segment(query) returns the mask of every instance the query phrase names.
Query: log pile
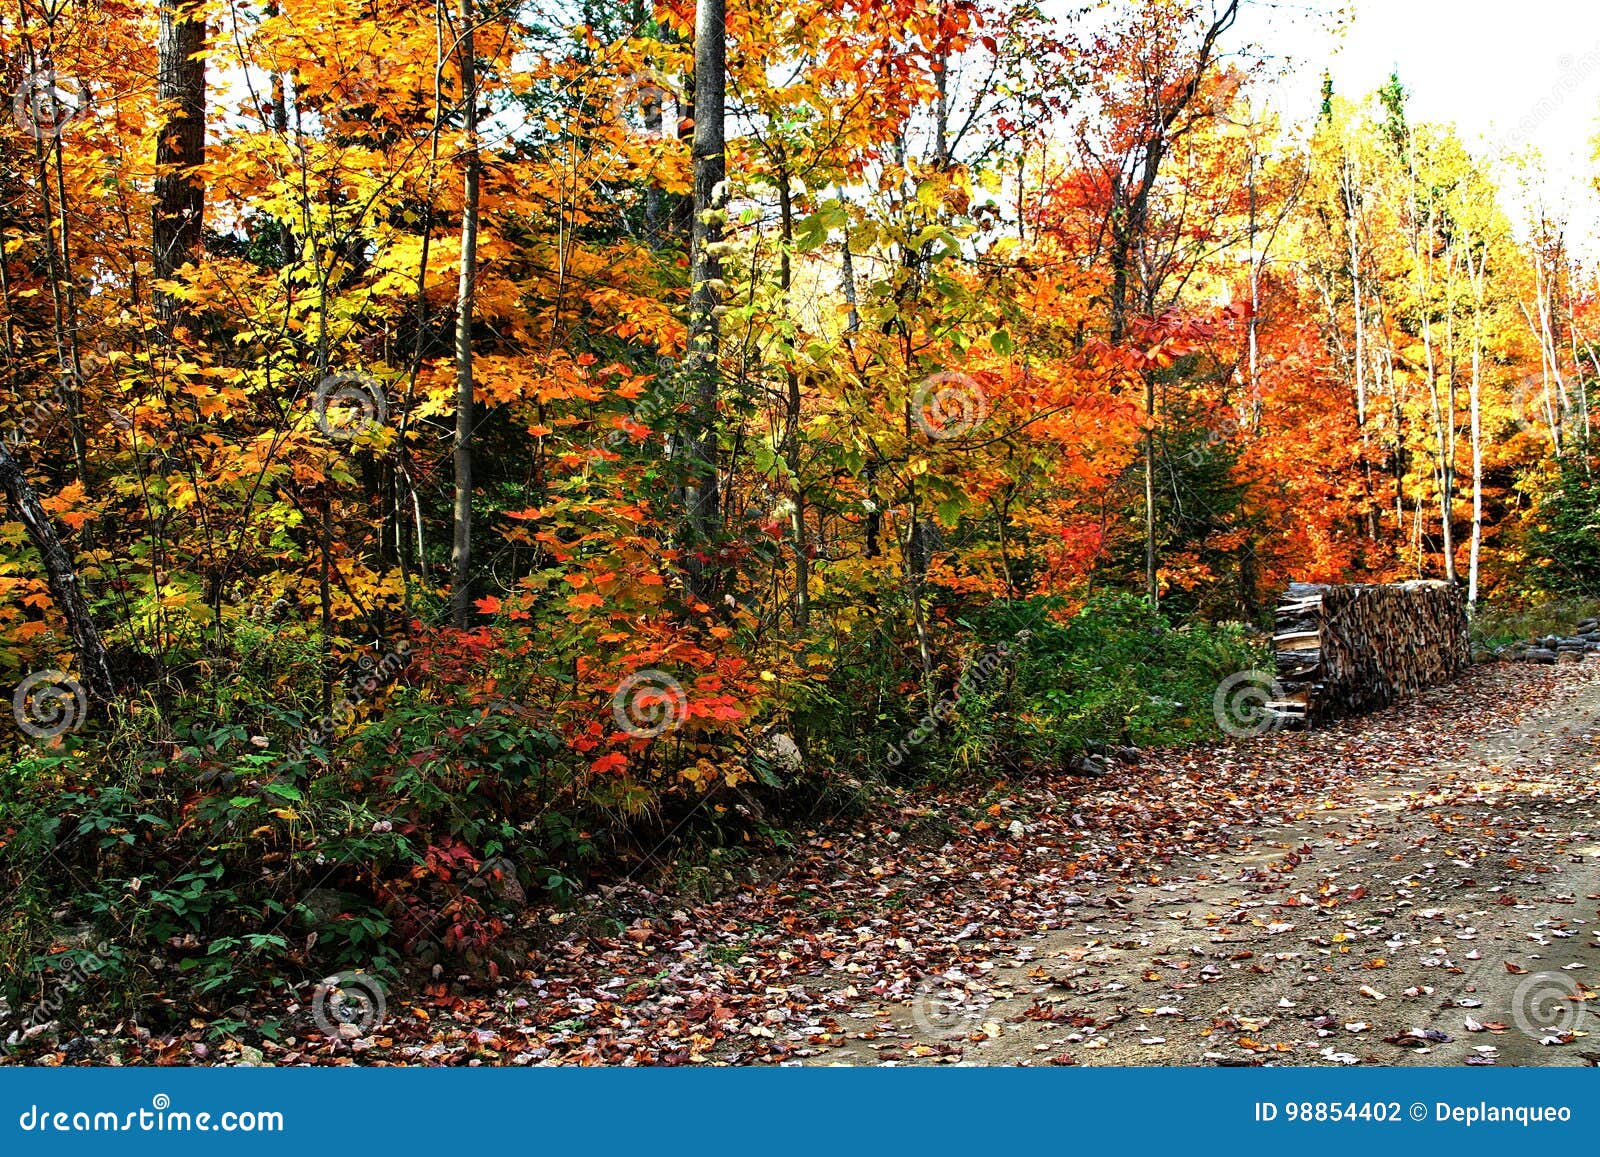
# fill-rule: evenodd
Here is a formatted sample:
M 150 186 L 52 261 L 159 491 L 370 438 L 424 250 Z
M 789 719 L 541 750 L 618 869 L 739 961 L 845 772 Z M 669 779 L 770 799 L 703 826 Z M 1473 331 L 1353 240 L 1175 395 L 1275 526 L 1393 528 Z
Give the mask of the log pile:
M 1548 665 L 1582 663 L 1587 653 L 1600 651 L 1600 620 L 1586 619 L 1579 623 L 1571 636 L 1548 635 L 1514 644 L 1493 656 L 1516 662 L 1538 663 Z
M 1309 727 L 1339 716 L 1372 711 L 1451 679 L 1471 664 L 1468 620 L 1459 587 L 1441 582 L 1411 582 L 1387 586 L 1291 584 L 1277 609 L 1275 647 L 1278 676 L 1277 694 L 1269 709 L 1293 723 Z

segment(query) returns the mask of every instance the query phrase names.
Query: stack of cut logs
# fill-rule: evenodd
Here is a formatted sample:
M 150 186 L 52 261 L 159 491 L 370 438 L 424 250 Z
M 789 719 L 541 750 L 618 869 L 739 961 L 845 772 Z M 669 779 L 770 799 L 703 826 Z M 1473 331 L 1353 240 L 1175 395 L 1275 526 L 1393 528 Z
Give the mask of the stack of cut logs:
M 1587 619 L 1577 624 L 1574 634 L 1570 636 L 1550 635 L 1517 643 L 1493 656 L 1515 661 L 1552 665 L 1581 663 L 1588 652 L 1600 651 L 1600 620 Z
M 1388 586 L 1292 584 L 1277 609 L 1275 644 L 1279 693 L 1268 708 L 1295 724 L 1312 725 L 1331 718 L 1379 709 L 1418 691 L 1450 680 L 1470 664 L 1471 654 L 1465 605 L 1458 586 L 1441 582 L 1412 582 Z

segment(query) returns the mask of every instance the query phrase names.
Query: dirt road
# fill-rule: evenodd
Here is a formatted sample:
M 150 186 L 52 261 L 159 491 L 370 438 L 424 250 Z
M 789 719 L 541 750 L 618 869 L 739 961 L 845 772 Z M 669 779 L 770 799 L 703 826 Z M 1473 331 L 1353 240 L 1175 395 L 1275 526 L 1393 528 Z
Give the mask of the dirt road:
M 1600 965 L 1600 672 L 1589 665 L 1550 676 L 1532 705 L 1508 705 L 1533 676 L 1506 667 L 1473 679 L 1504 682 L 1505 697 L 1450 712 L 1455 689 L 1433 692 L 1425 701 L 1315 734 L 1271 737 L 1288 755 L 1328 760 L 1328 798 L 1285 821 L 1262 817 L 1243 847 L 1182 858 L 1158 874 L 1110 889 L 1071 888 L 1063 898 L 1072 916 L 985 969 L 955 968 L 918 984 L 910 1001 L 888 1000 L 866 1011 L 877 1019 L 805 1059 L 809 1064 L 1426 1064 L 1593 1065 L 1600 1046 Z

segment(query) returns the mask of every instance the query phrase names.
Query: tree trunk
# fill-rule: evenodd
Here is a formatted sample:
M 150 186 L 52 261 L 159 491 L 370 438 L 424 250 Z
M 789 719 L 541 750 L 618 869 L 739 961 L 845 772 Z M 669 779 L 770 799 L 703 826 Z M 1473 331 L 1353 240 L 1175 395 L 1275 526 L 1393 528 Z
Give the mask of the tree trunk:
M 458 0 L 462 28 L 459 53 L 463 107 L 463 126 L 466 139 L 458 303 L 454 342 L 457 377 L 455 430 L 453 447 L 454 487 L 452 550 L 452 622 L 459 630 L 468 627 L 471 605 L 473 462 L 471 443 L 475 417 L 472 338 L 476 273 L 476 254 L 479 219 L 480 172 L 477 133 L 477 87 L 475 71 L 472 0 Z
M 1359 224 L 1361 209 L 1359 167 L 1347 161 L 1342 170 L 1347 216 L 1354 346 L 1353 380 L 1357 423 L 1361 447 L 1361 469 L 1364 486 L 1365 509 L 1363 513 L 1369 541 L 1375 544 L 1380 536 L 1371 461 L 1368 425 L 1368 395 L 1366 386 L 1367 340 L 1359 239 Z
M 1411 177 L 1411 195 L 1413 230 L 1413 256 L 1421 317 L 1424 354 L 1436 451 L 1436 477 L 1438 484 L 1444 580 L 1453 584 L 1456 580 L 1453 536 L 1453 491 L 1447 454 L 1449 449 L 1438 379 L 1438 372 L 1431 318 L 1433 291 L 1433 247 L 1437 233 L 1435 207 L 1430 199 L 1425 226 L 1417 200 L 1418 179 L 1413 162 Z M 1422 549 L 1419 537 L 1418 554 L 1420 568 Z
M 686 568 L 691 588 L 703 597 L 711 591 L 705 548 L 712 542 L 720 510 L 717 417 L 720 377 L 719 367 L 721 252 L 727 195 L 724 127 L 726 82 L 726 0 L 699 0 L 696 11 L 693 158 L 693 217 L 687 366 L 697 399 L 685 448 L 688 481 L 684 489 L 687 548 Z
M 844 216 L 845 221 L 841 246 L 841 290 L 848 308 L 846 323 L 846 335 L 854 335 L 860 330 L 860 322 L 856 278 L 852 254 L 848 212 L 842 194 L 840 198 L 841 209 L 845 209 Z M 847 344 L 851 343 L 851 337 L 847 336 Z
M 1248 162 L 1248 222 L 1250 253 L 1250 281 L 1251 309 L 1247 324 L 1247 356 L 1249 397 L 1253 407 L 1259 400 L 1259 315 L 1261 303 L 1261 277 L 1263 258 L 1258 249 L 1258 237 L 1257 172 L 1259 157 L 1256 137 L 1251 135 Z
M 1156 454 L 1155 449 L 1156 392 L 1153 374 L 1147 370 L 1144 375 L 1145 385 L 1145 411 L 1148 424 L 1143 437 L 1143 452 L 1145 492 L 1145 556 L 1147 596 L 1152 608 L 1160 608 L 1159 568 L 1157 546 L 1155 487 Z
M 157 94 L 164 120 L 157 140 L 152 227 L 153 277 L 166 280 L 198 253 L 202 235 L 204 192 L 196 170 L 204 161 L 206 94 L 205 61 L 198 56 L 205 48 L 206 28 L 198 4 L 185 0 L 162 0 L 159 19 Z M 156 315 L 164 323 L 170 323 L 178 310 L 174 298 L 157 288 L 153 295 Z
M 1471 341 L 1471 378 L 1469 390 L 1473 478 L 1472 495 L 1473 509 L 1469 561 L 1468 607 L 1476 609 L 1479 583 L 1479 569 L 1483 523 L 1483 462 L 1481 396 L 1481 373 L 1483 338 L 1483 309 L 1487 261 L 1486 251 L 1474 269 L 1469 243 L 1466 258 L 1473 291 L 1473 329 Z
M 1445 492 L 1448 497 L 1452 524 L 1454 513 L 1454 492 L 1457 474 L 1459 430 L 1457 420 L 1459 406 L 1457 385 L 1458 363 L 1455 318 L 1455 293 L 1457 262 L 1457 253 L 1453 242 L 1447 242 L 1446 259 L 1445 298 L 1447 305 L 1445 317 L 1445 358 L 1446 362 L 1445 429 L 1448 445 L 1445 455 Z M 1454 580 L 1459 581 L 1459 569 L 1455 560 L 1456 544 L 1455 533 L 1452 525 L 1449 548 L 1451 553 L 1450 574 Z
M 668 134 L 667 117 L 676 111 L 676 97 L 653 84 L 640 85 L 640 112 L 647 137 L 654 139 Z M 658 179 L 652 176 L 644 192 L 643 235 L 645 243 L 651 249 L 658 249 L 664 244 L 667 225 L 665 197 Z M 659 35 L 653 21 L 655 0 L 634 0 L 630 21 L 633 27 L 642 34 Z M 675 119 L 669 135 L 677 138 Z
M 13 516 L 21 523 L 41 557 L 50 591 L 65 619 L 72 638 L 85 689 L 96 702 L 107 703 L 114 697 L 116 690 L 105 646 L 94 624 L 71 558 L 20 465 L 0 441 L 0 489 L 4 490 Z
M 794 621 L 798 631 L 805 632 L 809 626 L 810 557 L 808 553 L 806 504 L 808 495 L 802 480 L 801 425 L 803 399 L 800 380 L 794 365 L 794 342 L 792 337 L 784 337 L 786 385 L 784 451 L 792 502 L 789 518 L 795 556 L 795 596 Z M 785 332 L 791 334 L 790 296 L 792 288 L 792 260 L 794 209 L 791 179 L 786 167 L 780 166 L 780 210 L 781 226 L 780 285 L 783 303 Z
M 272 128 L 279 141 L 287 145 L 289 124 L 288 89 L 286 74 L 275 69 L 271 75 Z M 280 261 L 285 268 L 296 264 L 300 255 L 300 244 L 294 230 L 296 223 L 286 210 L 283 217 L 279 219 L 280 234 L 278 240 Z

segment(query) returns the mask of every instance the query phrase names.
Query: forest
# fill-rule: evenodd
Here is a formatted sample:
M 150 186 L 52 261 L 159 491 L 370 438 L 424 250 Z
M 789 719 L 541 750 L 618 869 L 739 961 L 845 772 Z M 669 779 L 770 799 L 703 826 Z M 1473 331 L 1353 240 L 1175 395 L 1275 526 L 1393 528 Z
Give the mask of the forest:
M 1093 780 L 1139 754 L 1238 735 L 1211 703 L 1220 683 L 1270 666 L 1273 607 L 1289 583 L 1455 582 L 1470 610 L 1480 658 L 1523 634 L 1527 612 L 1593 613 L 1600 559 L 1589 384 L 1600 382 L 1600 279 L 1538 156 L 1514 134 L 1494 150 L 1414 115 L 1405 78 L 1284 108 L 1274 80 L 1321 64 L 1277 55 L 1244 0 L 792 0 L 6 0 L 0 23 L 6 114 L 0 122 L 0 679 L 13 708 L 0 743 L 0 976 L 11 1046 L 33 1039 L 19 1014 L 43 1001 L 92 1004 L 101 1021 L 270 1042 L 304 986 L 339 970 L 455 1001 L 515 978 L 602 893 L 636 887 L 692 898 L 750 886 L 841 817 L 908 815 L 933 793 L 969 793 L 977 823 L 1006 831 L 995 785 Z

